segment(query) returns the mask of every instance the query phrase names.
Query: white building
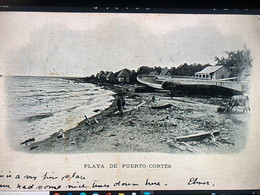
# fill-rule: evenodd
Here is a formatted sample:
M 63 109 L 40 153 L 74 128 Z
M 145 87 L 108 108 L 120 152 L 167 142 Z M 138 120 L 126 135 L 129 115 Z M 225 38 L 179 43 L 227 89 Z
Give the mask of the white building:
M 197 72 L 194 74 L 195 78 L 210 79 L 214 80 L 228 78 L 228 77 L 230 74 L 230 73 L 227 69 L 227 68 L 221 65 L 216 65 L 214 66 L 209 66 L 199 72 Z

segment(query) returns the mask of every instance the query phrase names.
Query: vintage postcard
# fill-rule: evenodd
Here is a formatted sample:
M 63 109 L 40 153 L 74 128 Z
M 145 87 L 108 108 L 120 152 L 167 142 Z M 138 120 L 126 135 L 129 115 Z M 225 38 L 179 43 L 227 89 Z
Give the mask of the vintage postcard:
M 0 41 L 1 45 L 0 58 L 0 94 L 1 102 L 0 125 L 1 135 L 0 190 L 81 190 L 142 189 L 165 190 L 224 189 L 259 189 L 260 154 L 258 149 L 260 145 L 259 122 L 259 78 L 260 74 L 259 59 L 260 25 L 258 16 L 236 15 L 135 14 L 19 12 L 0 12 Z

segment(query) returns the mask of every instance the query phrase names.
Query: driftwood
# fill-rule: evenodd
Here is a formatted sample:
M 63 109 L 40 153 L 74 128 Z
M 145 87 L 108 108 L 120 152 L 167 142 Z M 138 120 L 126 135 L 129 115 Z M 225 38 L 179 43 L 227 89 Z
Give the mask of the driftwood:
M 210 138 L 210 137 L 219 135 L 220 132 L 219 131 L 215 131 L 213 132 L 206 132 L 195 134 L 184 136 L 176 137 L 175 140 L 178 141 L 197 141 L 201 140 L 205 138 Z
M 155 109 L 162 109 L 169 108 L 173 106 L 172 104 L 164 104 L 166 105 L 157 106 L 153 106 L 150 108 Z
M 97 124 L 98 124 L 98 120 L 95 118 L 90 120 L 86 115 L 84 115 L 85 117 L 85 125 L 89 125 L 90 126 L 96 123 Z
M 213 132 L 212 131 L 210 138 L 211 139 L 213 144 L 219 147 L 219 143 L 217 142 L 217 138 L 215 137 Z
M 235 146 L 235 143 L 228 140 L 228 138 L 222 138 L 218 140 L 220 142 L 233 145 Z
M 123 111 L 124 114 L 132 111 L 137 109 L 142 106 L 147 102 L 145 101 L 143 102 L 138 105 L 133 107 L 134 108 L 130 108 L 128 109 Z M 117 111 L 113 114 L 117 114 L 120 112 L 118 111 Z
M 33 146 L 29 149 L 32 150 L 33 150 L 39 147 L 37 146 Z
M 31 138 L 26 140 L 23 142 L 19 144 L 22 144 L 20 145 L 25 144 L 27 147 L 28 143 L 36 141 L 35 140 L 35 138 Z

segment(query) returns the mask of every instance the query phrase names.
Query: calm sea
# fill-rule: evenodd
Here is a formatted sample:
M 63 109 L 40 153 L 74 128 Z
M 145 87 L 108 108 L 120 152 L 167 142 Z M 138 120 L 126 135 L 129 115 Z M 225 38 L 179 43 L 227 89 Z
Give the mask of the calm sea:
M 84 115 L 90 117 L 98 113 L 94 112 L 94 110 L 98 109 L 102 110 L 110 106 L 113 100 L 113 93 L 114 92 L 102 89 L 99 87 L 89 83 L 77 83 L 71 80 L 61 78 L 45 77 L 4 77 L 4 86 L 5 106 L 8 112 L 5 116 L 5 120 L 7 121 L 7 129 L 9 142 L 12 147 L 19 148 L 21 142 L 30 138 L 34 138 L 38 141 L 48 138 L 52 134 L 62 129 L 65 131 L 74 127 L 81 121 L 84 119 Z

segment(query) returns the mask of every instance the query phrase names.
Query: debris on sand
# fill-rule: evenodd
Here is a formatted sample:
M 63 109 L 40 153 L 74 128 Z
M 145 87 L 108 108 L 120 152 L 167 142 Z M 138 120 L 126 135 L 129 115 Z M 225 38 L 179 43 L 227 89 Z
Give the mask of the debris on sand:
M 32 150 L 33 150 L 39 147 L 37 146 L 33 146 L 29 149 Z
M 61 139 L 64 138 L 64 132 L 62 128 L 61 130 L 60 128 L 59 133 L 57 137 L 57 139 Z
M 131 113 L 131 111 L 138 109 L 146 103 L 146 101 L 145 101 L 143 102 L 142 102 L 136 106 L 134 106 L 131 108 L 124 110 L 124 114 L 129 113 Z M 120 111 L 117 111 L 113 114 L 117 115 L 119 112 Z
M 30 143 L 35 141 L 35 138 L 31 138 L 24 141 L 25 142 L 20 143 L 21 145 L 24 144 L 27 146 L 29 142 Z
M 201 154 L 205 153 L 199 150 L 199 149 L 185 142 L 178 142 L 175 140 L 170 141 L 168 140 L 167 142 L 169 146 L 176 148 L 182 151 L 188 151 L 194 153 Z
M 100 109 L 96 109 L 92 112 L 96 112 L 97 113 L 101 111 Z
M 183 142 L 180 142 L 180 144 L 183 144 L 189 152 L 200 154 L 201 154 L 205 153 L 196 148 L 192 146 L 187 143 Z
M 217 112 L 220 113 L 229 113 L 230 111 L 230 109 L 226 106 L 221 106 L 217 108 Z
M 91 123 L 87 116 L 85 115 L 84 114 L 85 120 L 85 124 L 90 126 L 91 124 Z
M 235 143 L 228 140 L 228 138 L 220 138 L 218 141 L 222 143 L 229 144 L 235 146 Z
M 215 136 L 219 135 L 219 131 L 214 131 L 212 132 L 204 132 L 196 134 L 189 135 L 177 137 L 175 138 L 177 142 L 178 141 L 198 141 L 208 137 L 211 137 L 212 135 Z
M 104 125 L 103 127 L 102 125 L 98 127 L 94 132 L 94 133 L 98 133 L 104 130 Z
M 172 140 L 167 140 L 168 145 L 172 147 L 174 147 L 182 151 L 185 151 L 186 149 L 186 147 Z
M 229 115 L 227 109 L 223 103 L 223 99 L 214 99 L 214 101 L 207 98 L 176 97 L 172 98 L 163 93 L 151 92 L 153 93 L 139 93 L 127 92 L 124 96 L 126 101 L 126 105 L 123 111 L 124 115 L 119 116 L 116 98 L 108 109 L 102 110 L 93 117 L 85 117 L 85 120 L 78 124 L 78 126 L 64 132 L 66 139 L 61 139 L 57 140 L 57 133 L 49 138 L 45 140 L 35 143 L 31 146 L 39 146 L 34 152 L 38 151 L 43 152 L 55 151 L 68 152 L 75 151 L 75 147 L 80 152 L 154 152 L 177 153 L 194 153 L 198 154 L 205 153 L 229 153 L 238 152 L 245 146 L 247 133 L 247 122 L 250 116 L 245 113 Z M 152 104 L 153 95 L 157 98 Z
M 155 109 L 164 109 L 169 108 L 173 106 L 172 104 L 166 104 L 164 105 L 157 106 L 153 106 L 150 108 Z

